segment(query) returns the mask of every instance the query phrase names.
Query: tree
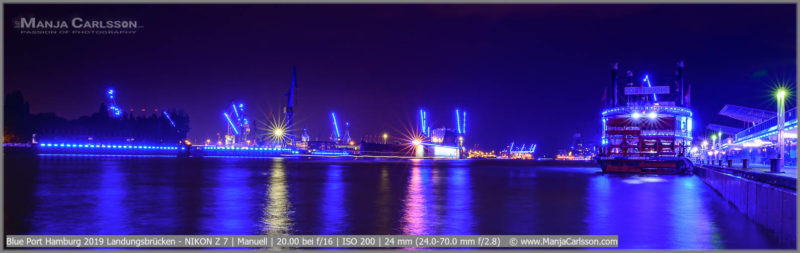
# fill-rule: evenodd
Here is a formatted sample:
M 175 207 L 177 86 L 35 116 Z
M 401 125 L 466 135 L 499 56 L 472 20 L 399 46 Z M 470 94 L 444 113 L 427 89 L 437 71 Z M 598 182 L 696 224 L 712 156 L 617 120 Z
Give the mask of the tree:
M 4 106 L 4 135 L 3 142 L 30 142 L 33 132 L 31 127 L 29 103 L 25 101 L 21 92 L 17 90 L 6 95 Z

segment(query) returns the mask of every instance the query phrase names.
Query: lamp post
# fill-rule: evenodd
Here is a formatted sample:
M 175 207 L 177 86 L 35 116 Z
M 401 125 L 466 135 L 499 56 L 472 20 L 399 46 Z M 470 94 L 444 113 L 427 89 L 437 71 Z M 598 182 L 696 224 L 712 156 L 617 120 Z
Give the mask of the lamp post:
M 720 130 L 718 133 L 718 141 L 719 139 L 718 146 L 719 144 L 718 149 L 721 153 L 722 152 L 723 142 L 722 136 L 722 132 Z M 718 158 L 718 160 L 722 160 L 722 156 L 721 154 Z M 721 161 L 720 162 L 721 164 Z
M 712 142 L 711 149 L 714 150 L 715 150 L 716 144 L 717 135 L 713 134 L 711 136 Z M 714 152 L 712 158 L 714 160 L 718 159 L 717 158 L 717 154 L 718 153 Z M 715 161 L 712 161 L 712 165 L 714 162 Z
M 784 138 L 783 131 L 785 123 L 785 107 L 785 99 L 787 91 L 782 88 L 777 91 L 776 95 L 777 99 L 777 160 L 778 158 L 776 172 L 780 172 L 784 164 Z
M 388 134 L 387 133 L 383 133 L 382 137 L 383 137 L 384 144 L 388 144 L 387 143 Z
M 708 148 L 707 150 L 708 144 L 709 144 L 707 140 L 703 140 L 701 144 L 702 150 L 701 148 L 701 152 L 700 159 L 707 160 L 708 156 Z M 702 159 L 704 158 L 706 158 L 706 159 Z

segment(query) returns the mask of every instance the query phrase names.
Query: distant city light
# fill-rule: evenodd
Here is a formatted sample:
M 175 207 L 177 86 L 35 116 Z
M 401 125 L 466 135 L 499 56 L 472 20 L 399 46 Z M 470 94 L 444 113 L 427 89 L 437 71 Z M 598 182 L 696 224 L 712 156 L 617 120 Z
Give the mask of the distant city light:
M 656 119 L 658 116 L 658 114 L 654 111 L 647 114 L 648 118 L 652 119 Z
M 413 139 L 415 140 L 412 140 L 412 144 L 416 146 L 421 145 L 422 141 L 421 143 L 421 140 L 417 139 Z
M 635 112 L 631 114 L 631 117 L 634 119 L 638 119 L 642 116 L 641 115 L 639 112 Z

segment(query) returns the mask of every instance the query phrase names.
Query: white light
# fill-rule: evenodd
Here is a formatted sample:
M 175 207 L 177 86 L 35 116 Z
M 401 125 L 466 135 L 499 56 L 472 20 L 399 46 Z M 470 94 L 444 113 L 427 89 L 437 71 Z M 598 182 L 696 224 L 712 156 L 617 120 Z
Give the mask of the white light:
M 651 112 L 647 114 L 648 118 L 652 119 L 656 119 L 658 116 L 658 114 L 654 111 L 652 112 Z
M 634 119 L 638 119 L 642 116 L 641 115 L 639 112 L 636 112 L 632 113 L 631 117 Z

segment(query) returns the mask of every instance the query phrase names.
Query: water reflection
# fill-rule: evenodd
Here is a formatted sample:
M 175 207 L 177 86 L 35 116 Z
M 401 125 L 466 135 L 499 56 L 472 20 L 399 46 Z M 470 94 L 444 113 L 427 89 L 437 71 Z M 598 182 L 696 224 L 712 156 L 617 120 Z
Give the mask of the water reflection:
M 284 163 L 283 159 L 273 159 L 269 177 L 269 185 L 267 193 L 268 204 L 263 213 L 262 221 L 265 225 L 263 231 L 267 234 L 289 234 L 292 223 L 290 216 L 291 205 L 288 198 L 287 181 L 285 173 Z
M 411 173 L 408 184 L 406 198 L 404 201 L 404 205 L 402 221 L 402 233 L 406 235 L 425 235 L 432 234 L 432 226 L 436 224 L 436 217 L 433 215 L 429 201 L 432 201 L 430 194 L 430 168 L 421 168 L 420 165 L 424 161 L 415 160 L 414 163 L 415 166 L 411 168 Z
M 345 234 L 344 231 L 346 211 L 344 208 L 345 199 L 344 198 L 345 189 L 342 180 L 342 166 L 338 165 L 331 165 L 327 171 L 326 180 L 324 187 L 324 193 L 321 200 L 320 211 L 323 215 L 323 234 L 329 235 L 340 234 Z
M 211 224 L 207 228 L 208 234 L 221 234 L 225 235 L 247 233 L 251 225 L 248 214 L 248 198 L 253 189 L 248 187 L 249 171 L 244 168 L 240 167 L 239 160 L 221 160 L 221 164 L 210 179 L 216 183 L 215 187 L 210 188 L 211 191 L 206 192 L 211 201 L 205 208 L 205 213 L 209 214 L 205 220 L 206 223 Z
M 469 175 L 469 169 L 461 167 L 449 168 L 449 174 L 446 199 L 447 200 L 446 209 L 444 216 L 444 228 L 441 234 L 450 235 L 465 235 L 474 234 L 473 230 L 472 201 L 472 190 Z
M 692 176 L 622 176 L 596 175 L 589 182 L 587 202 L 589 212 L 586 219 L 589 234 L 604 235 L 620 235 L 620 246 L 625 248 L 658 249 L 678 248 L 685 249 L 708 249 L 722 247 L 716 222 L 709 214 L 714 212 L 707 203 L 719 200 L 708 198 L 709 189 L 697 178 Z
M 376 202 L 378 218 L 377 226 L 379 231 L 386 231 L 390 230 L 391 222 L 391 214 L 392 210 L 390 200 L 391 202 L 391 182 L 389 176 L 389 172 L 387 166 L 382 166 L 381 171 L 378 189 L 378 196 Z
M 445 161 L 415 160 L 373 161 L 269 159 L 206 159 L 82 157 L 41 158 L 36 164 L 6 156 L 6 170 L 23 169 L 37 173 L 26 174 L 16 171 L 16 175 L 30 175 L 30 180 L 6 180 L 8 192 L 28 190 L 27 198 L 7 198 L 5 218 L 15 233 L 24 234 L 323 234 L 580 234 L 619 235 L 621 249 L 776 248 L 778 242 L 694 176 L 663 176 L 645 177 L 596 174 L 597 168 L 542 166 L 532 163 L 513 161 Z
M 702 182 L 690 177 L 677 177 L 671 187 L 673 192 L 669 197 L 670 214 L 669 221 L 672 225 L 669 234 L 669 241 L 672 243 L 671 248 L 680 247 L 695 249 L 701 249 L 720 248 L 719 236 L 716 225 L 711 220 L 707 212 L 697 211 L 695 210 L 708 210 L 708 207 L 703 204 L 703 198 L 701 197 L 697 188 Z M 698 234 L 706 235 L 708 236 L 695 236 Z
M 120 167 L 120 160 L 109 160 L 107 161 L 102 161 L 99 184 L 97 186 L 97 208 L 94 209 L 96 215 L 108 225 L 101 225 L 97 227 L 97 234 L 127 234 L 131 232 L 129 226 L 130 219 L 128 215 L 129 209 L 124 208 L 125 200 L 127 193 L 125 177 Z

